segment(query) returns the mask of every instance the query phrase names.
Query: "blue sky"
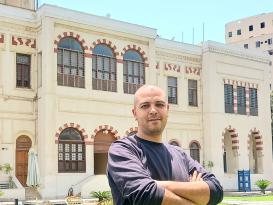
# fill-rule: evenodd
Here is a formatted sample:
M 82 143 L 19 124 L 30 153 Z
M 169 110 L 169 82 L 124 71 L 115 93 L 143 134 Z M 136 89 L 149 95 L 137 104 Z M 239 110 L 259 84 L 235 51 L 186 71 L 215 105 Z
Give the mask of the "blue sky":
M 194 42 L 196 44 L 202 41 L 203 37 L 203 22 L 204 24 L 204 36 L 205 40 L 211 40 L 225 43 L 224 42 L 225 24 L 228 22 L 254 15 L 265 13 L 273 12 L 273 0 L 186 0 L 171 0 L 167 1 L 163 0 L 113 0 L 39 0 L 40 5 L 44 3 L 55 5 L 100 16 L 106 16 L 108 13 L 114 19 L 137 24 L 157 29 L 157 33 L 163 38 L 170 39 L 174 38 L 177 41 L 182 41 L 182 35 L 183 37 L 183 42 L 188 43 Z M 194 31 L 194 39 L 193 36 L 193 29 Z

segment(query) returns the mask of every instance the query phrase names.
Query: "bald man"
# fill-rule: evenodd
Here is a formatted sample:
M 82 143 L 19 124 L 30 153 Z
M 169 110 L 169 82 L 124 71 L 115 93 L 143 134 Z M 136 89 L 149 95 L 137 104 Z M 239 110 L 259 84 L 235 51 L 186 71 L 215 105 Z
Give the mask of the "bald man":
M 115 205 L 172 205 L 217 204 L 223 199 L 223 191 L 219 182 L 214 175 L 206 171 L 200 164 L 185 153 L 181 148 L 167 144 L 162 141 L 162 134 L 167 122 L 169 106 L 167 102 L 165 93 L 161 88 L 151 85 L 144 85 L 135 92 L 134 105 L 132 112 L 138 124 L 138 132 L 134 135 L 129 136 L 113 143 L 109 150 L 107 171 L 107 175 L 111 189 Z

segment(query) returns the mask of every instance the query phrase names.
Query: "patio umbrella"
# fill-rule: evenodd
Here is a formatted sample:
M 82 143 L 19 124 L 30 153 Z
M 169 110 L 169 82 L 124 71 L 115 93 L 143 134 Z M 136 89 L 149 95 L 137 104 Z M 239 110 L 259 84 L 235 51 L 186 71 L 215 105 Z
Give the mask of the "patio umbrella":
M 28 168 L 27 183 L 26 181 L 27 186 L 30 186 L 35 187 L 39 186 L 40 182 L 40 175 L 38 165 L 37 155 L 34 149 L 32 148 L 31 148 L 28 153 Z

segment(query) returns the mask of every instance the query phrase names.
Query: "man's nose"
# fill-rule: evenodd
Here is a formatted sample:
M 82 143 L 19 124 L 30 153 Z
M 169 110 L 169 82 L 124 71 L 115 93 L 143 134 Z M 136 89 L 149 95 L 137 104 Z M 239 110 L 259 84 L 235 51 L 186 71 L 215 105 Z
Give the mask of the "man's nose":
M 152 105 L 149 113 L 157 113 L 157 110 L 154 105 Z

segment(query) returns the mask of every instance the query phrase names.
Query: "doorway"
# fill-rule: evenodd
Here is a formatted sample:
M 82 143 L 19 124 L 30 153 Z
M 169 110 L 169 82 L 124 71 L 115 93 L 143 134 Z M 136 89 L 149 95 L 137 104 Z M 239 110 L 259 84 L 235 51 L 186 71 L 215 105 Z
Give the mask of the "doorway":
M 16 176 L 17 178 L 24 187 L 26 186 L 27 175 L 28 169 L 28 152 L 32 145 L 32 141 L 31 140 L 28 136 L 22 135 L 23 136 L 19 136 L 16 141 L 16 170 L 15 168 Z

